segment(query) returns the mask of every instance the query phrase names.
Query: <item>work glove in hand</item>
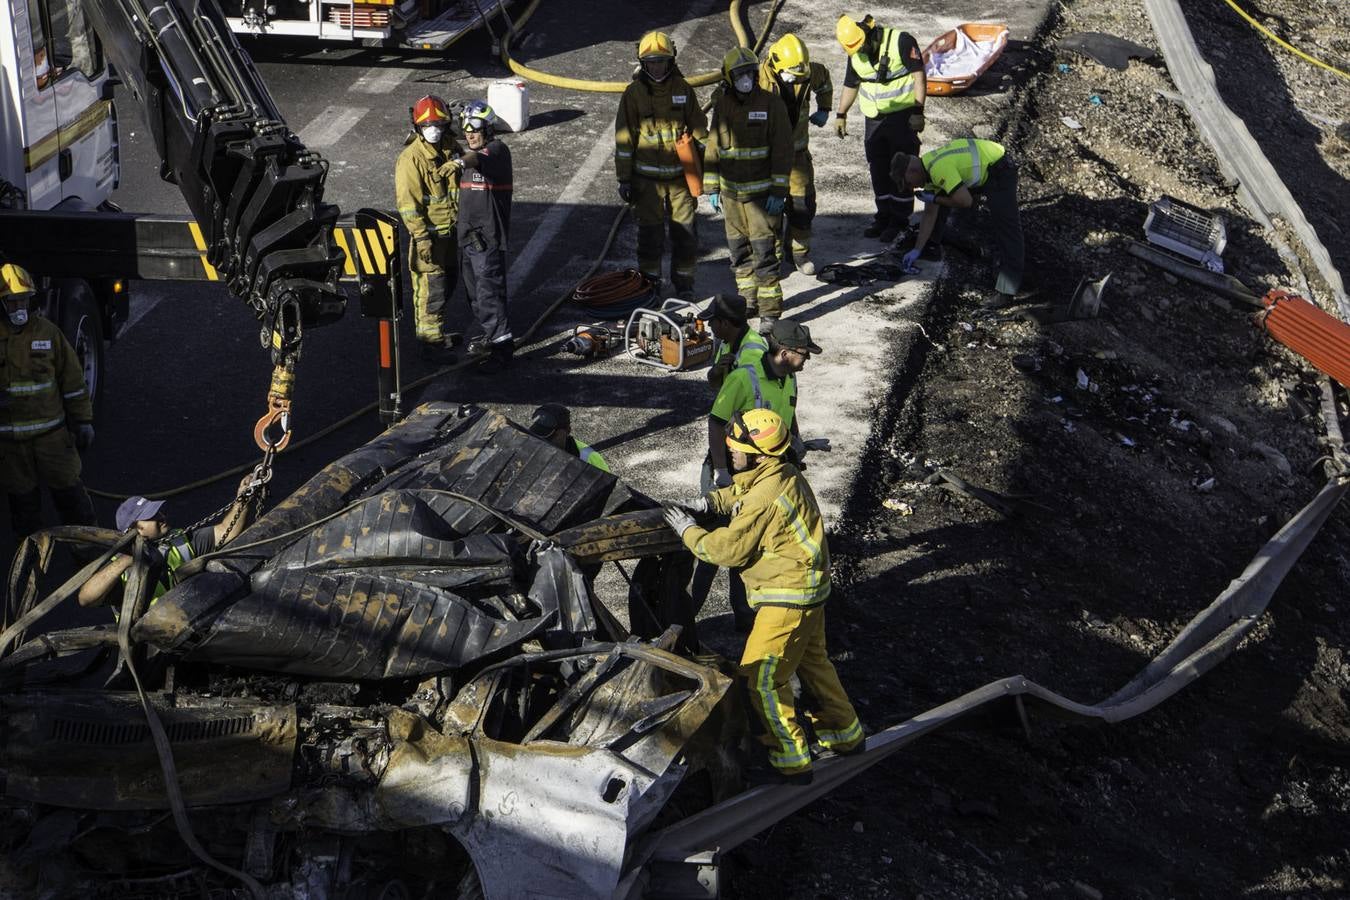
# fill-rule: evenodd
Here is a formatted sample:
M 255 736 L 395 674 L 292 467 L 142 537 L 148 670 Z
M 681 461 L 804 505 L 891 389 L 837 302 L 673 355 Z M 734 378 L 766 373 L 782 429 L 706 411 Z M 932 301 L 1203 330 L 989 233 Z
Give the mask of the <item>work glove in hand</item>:
M 921 254 L 921 248 L 916 247 L 905 253 L 902 259 L 902 268 L 907 271 L 917 268 L 916 264 Z
M 848 133 L 846 117 L 837 115 L 835 119 L 835 130 L 839 139 L 844 139 Z
M 721 212 L 722 208 L 720 193 L 715 191 L 708 195 L 710 206 L 714 212 Z
M 445 178 L 457 177 L 463 166 L 462 160 L 456 158 L 448 161 L 440 165 L 437 171 L 439 176 Z
M 687 511 L 695 515 L 705 515 L 711 511 L 711 506 L 707 496 L 701 496 L 692 500 L 686 501 L 680 504 Z
M 916 192 L 915 197 L 926 205 L 930 205 L 936 202 L 936 197 L 935 192 L 926 190 L 921 190 Z
M 430 266 L 434 264 L 432 246 L 432 242 L 428 240 L 416 241 L 415 250 L 418 260 L 422 265 Z
M 626 182 L 619 182 L 617 188 L 618 193 L 622 201 L 626 204 L 632 204 L 632 188 L 630 183 Z
M 81 423 L 76 426 L 74 438 L 77 450 L 82 451 L 89 449 L 93 444 L 95 436 L 95 430 L 91 423 Z
M 832 452 L 831 440 L 827 437 L 807 439 L 802 442 L 803 451 L 826 452 Z
M 773 216 L 780 215 L 784 210 L 786 203 L 785 198 L 776 196 L 768 196 L 765 201 L 765 210 L 768 215 Z
M 822 127 L 827 123 L 830 114 L 829 110 L 818 110 L 809 117 L 810 123 L 817 127 Z
M 713 470 L 713 481 L 717 488 L 722 488 L 730 486 L 733 482 L 732 476 L 728 469 L 722 468 L 718 468 Z
M 806 450 L 804 442 L 799 435 L 793 435 L 790 444 L 790 450 L 799 461 L 804 457 Z
M 697 524 L 690 514 L 680 507 L 672 505 L 664 507 L 663 516 L 668 525 L 679 537 L 688 529 Z
M 908 121 L 909 126 L 914 133 L 920 133 L 924 130 L 926 123 L 923 111 L 921 109 L 910 114 Z

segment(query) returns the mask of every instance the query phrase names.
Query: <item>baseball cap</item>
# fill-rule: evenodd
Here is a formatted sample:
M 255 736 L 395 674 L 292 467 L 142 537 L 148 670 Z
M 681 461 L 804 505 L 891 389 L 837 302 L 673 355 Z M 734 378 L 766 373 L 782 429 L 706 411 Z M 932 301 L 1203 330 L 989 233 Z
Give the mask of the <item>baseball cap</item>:
M 532 419 L 529 429 L 531 433 L 539 437 L 548 438 L 560 428 L 570 429 L 570 412 L 566 407 L 559 404 L 546 404 L 537 408 L 532 415 Z
M 714 295 L 701 307 L 696 310 L 697 318 L 704 321 L 709 321 L 714 318 L 719 318 L 743 324 L 747 319 L 747 312 L 746 301 L 738 295 L 726 295 L 718 293 Z
M 780 319 L 773 324 L 767 336 L 771 346 L 782 347 L 812 354 L 819 354 L 823 352 L 822 348 L 812 341 L 808 327 L 801 323 L 788 319 Z
M 163 500 L 153 500 L 140 496 L 134 496 L 124 501 L 117 509 L 115 519 L 116 526 L 119 531 L 125 531 L 131 528 L 139 521 L 155 519 L 164 504 Z

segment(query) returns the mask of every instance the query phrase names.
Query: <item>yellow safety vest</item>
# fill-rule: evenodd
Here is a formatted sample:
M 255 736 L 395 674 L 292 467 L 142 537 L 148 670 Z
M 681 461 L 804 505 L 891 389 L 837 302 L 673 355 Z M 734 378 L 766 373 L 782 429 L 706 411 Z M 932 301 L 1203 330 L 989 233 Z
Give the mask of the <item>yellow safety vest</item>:
M 905 110 L 917 104 L 914 94 L 915 79 L 918 73 L 909 71 L 905 66 L 900 47 L 901 31 L 887 27 L 883 29 L 880 58 L 875 64 L 862 49 L 852 57 L 852 65 L 861 82 L 858 91 L 860 109 L 866 117 L 873 118 Z
M 996 142 L 980 139 L 967 138 L 956 140 L 921 155 L 921 162 L 928 175 L 927 188 L 949 194 L 963 186 L 973 189 L 984 185 L 987 180 L 989 167 L 1002 159 L 1006 152 L 1004 147 Z

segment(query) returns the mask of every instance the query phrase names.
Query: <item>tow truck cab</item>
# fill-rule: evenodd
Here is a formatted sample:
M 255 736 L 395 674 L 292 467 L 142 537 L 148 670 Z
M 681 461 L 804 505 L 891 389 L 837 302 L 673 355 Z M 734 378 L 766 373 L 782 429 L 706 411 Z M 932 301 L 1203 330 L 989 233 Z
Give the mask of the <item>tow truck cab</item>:
M 116 113 L 112 100 L 113 80 L 98 40 L 86 20 L 80 0 L 2 0 L 0 8 L 0 208 L 42 210 L 92 211 L 115 209 L 108 200 L 119 181 L 119 154 Z M 103 376 L 104 335 L 112 336 L 114 323 L 126 318 L 127 295 L 122 280 L 70 278 L 54 271 L 34 272 L 40 288 L 36 308 L 61 326 L 81 357 L 90 394 L 97 400 Z M 0 256 L 8 242 L 0 234 Z

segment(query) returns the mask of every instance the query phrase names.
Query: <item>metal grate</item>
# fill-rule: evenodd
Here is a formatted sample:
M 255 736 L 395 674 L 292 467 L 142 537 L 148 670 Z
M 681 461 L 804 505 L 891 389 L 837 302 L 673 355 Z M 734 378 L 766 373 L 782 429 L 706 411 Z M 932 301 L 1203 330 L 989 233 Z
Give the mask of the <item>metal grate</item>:
M 142 722 L 127 723 L 57 718 L 52 720 L 50 740 L 59 742 L 106 746 L 131 745 L 149 742 L 151 738 L 148 727 Z M 176 743 L 209 740 L 252 732 L 256 722 L 253 715 L 167 723 L 165 729 L 171 742 Z
M 1222 218 L 1172 197 L 1165 195 L 1151 205 L 1144 225 L 1145 235 L 1148 242 L 1205 265 L 1217 271 L 1222 271 L 1221 256 L 1226 246 L 1226 227 Z

